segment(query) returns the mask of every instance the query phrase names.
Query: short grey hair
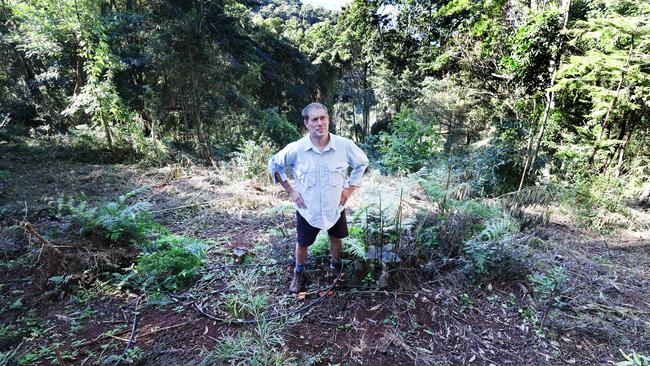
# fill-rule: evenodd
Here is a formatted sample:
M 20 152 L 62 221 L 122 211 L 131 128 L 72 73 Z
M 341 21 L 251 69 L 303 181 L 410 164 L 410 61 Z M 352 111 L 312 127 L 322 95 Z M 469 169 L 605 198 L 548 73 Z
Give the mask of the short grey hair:
M 307 120 L 309 118 L 309 114 L 312 110 L 317 109 L 321 109 L 325 111 L 327 115 L 328 113 L 328 109 L 323 104 L 316 102 L 308 104 L 304 109 L 303 107 L 302 114 L 303 120 Z

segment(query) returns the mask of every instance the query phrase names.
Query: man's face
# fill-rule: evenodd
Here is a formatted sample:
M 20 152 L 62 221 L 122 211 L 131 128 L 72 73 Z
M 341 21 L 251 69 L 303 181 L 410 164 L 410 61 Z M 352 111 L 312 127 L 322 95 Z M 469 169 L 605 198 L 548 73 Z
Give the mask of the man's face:
M 313 108 L 308 114 L 308 118 L 304 121 L 305 125 L 309 132 L 311 137 L 319 139 L 327 135 L 328 134 L 329 118 L 325 110 L 321 108 Z

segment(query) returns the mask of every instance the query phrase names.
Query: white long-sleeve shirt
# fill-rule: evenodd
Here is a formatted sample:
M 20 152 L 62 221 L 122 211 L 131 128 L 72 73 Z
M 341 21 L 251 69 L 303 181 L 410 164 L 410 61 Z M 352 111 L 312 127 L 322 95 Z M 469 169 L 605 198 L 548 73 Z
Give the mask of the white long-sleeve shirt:
M 339 206 L 342 190 L 349 186 L 360 186 L 362 176 L 368 165 L 368 159 L 364 152 L 351 140 L 329 133 L 330 139 L 322 153 L 313 144 L 308 135 L 288 145 L 270 159 L 268 165 L 272 175 L 278 173 L 283 181 L 287 180 L 285 167 L 291 167 L 294 173 L 296 190 L 301 194 L 306 205 L 306 209 L 295 207 L 298 211 L 307 221 L 311 226 L 325 230 L 331 228 L 339 218 L 343 207 Z M 352 168 L 351 174 L 347 176 L 348 167 Z

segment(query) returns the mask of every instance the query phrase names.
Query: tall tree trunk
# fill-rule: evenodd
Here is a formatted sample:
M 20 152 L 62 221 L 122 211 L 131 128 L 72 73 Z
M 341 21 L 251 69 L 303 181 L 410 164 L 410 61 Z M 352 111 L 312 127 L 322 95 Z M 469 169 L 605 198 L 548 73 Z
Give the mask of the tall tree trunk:
M 198 155 L 207 161 L 211 161 L 210 156 L 208 143 L 204 132 L 204 128 L 200 111 L 200 98 L 198 92 L 198 76 L 195 68 L 193 64 L 191 72 L 192 91 L 193 105 L 192 112 L 195 130 L 197 151 Z
M 526 175 L 526 173 L 524 173 L 528 170 L 531 160 L 532 156 L 531 151 L 532 144 L 534 133 L 532 129 L 529 134 L 526 148 L 525 152 L 526 156 L 523 172 L 518 189 L 519 192 L 523 187 L 524 182 Z
M 554 100 L 555 94 L 552 90 L 556 80 L 557 72 L 559 68 L 564 47 L 564 37 L 561 37 L 557 52 L 553 61 L 553 70 L 551 76 L 550 84 L 546 92 L 546 105 L 537 137 L 535 147 L 529 160 L 527 158 L 518 189 L 521 190 L 528 174 L 532 172 L 534 168 L 541 144 L 551 111 L 554 106 Z M 567 0 L 565 5 L 562 32 L 563 33 L 567 30 L 571 0 Z
M 368 90 L 368 64 L 364 62 L 363 69 L 363 81 L 362 79 L 363 85 L 362 97 L 363 99 L 362 110 L 364 141 L 368 138 L 369 134 L 369 122 L 370 100 L 370 96 Z

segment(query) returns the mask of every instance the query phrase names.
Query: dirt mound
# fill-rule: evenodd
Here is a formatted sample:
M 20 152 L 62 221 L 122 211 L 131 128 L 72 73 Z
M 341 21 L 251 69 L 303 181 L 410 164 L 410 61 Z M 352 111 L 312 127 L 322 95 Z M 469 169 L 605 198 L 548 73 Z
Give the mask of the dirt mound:
M 94 234 L 87 237 L 71 237 L 53 240 L 43 245 L 42 249 L 33 254 L 39 265 L 36 266 L 35 283 L 41 290 L 49 289 L 55 284 L 61 287 L 68 287 L 74 285 L 83 285 L 92 283 L 101 272 L 120 272 L 134 262 L 138 254 L 137 248 L 129 243 L 115 243 L 102 236 Z

